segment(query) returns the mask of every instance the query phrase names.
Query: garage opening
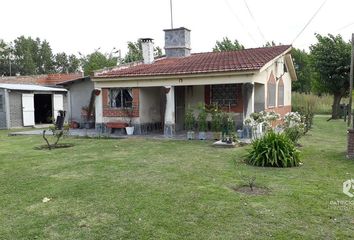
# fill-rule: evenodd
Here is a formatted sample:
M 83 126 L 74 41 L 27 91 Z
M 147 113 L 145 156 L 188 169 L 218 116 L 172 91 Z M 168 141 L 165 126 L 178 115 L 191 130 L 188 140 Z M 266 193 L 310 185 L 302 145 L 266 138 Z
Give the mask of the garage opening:
M 53 112 L 52 95 L 50 94 L 35 94 L 34 97 L 35 117 L 35 124 L 45 124 L 52 123 L 53 121 Z

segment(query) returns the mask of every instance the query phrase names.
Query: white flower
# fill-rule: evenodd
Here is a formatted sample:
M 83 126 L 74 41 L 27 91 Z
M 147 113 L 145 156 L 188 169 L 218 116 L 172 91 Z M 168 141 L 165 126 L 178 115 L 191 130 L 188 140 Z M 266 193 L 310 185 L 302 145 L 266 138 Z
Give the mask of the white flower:
M 44 197 L 42 200 L 43 203 L 46 203 L 50 201 L 51 199 L 47 197 Z

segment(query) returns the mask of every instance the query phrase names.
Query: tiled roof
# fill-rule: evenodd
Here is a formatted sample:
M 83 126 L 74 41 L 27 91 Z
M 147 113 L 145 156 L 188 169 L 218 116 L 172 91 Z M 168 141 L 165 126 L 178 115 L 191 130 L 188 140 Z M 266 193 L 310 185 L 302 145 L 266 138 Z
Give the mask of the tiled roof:
M 265 64 L 291 48 L 289 44 L 280 46 L 257 48 L 241 50 L 237 51 L 217 52 L 199 53 L 193 54 L 187 57 L 175 58 L 164 58 L 156 60 L 153 64 L 142 64 L 123 69 L 114 69 L 95 74 L 95 78 L 116 77 L 128 77 L 151 76 L 176 75 L 185 74 L 194 74 L 220 72 L 245 71 L 253 71 L 261 69 Z
M 50 74 L 42 75 L 22 76 L 0 77 L 0 83 L 13 84 L 28 84 L 35 85 L 52 86 L 70 81 L 71 81 L 83 78 L 83 77 L 82 73 L 70 73 L 68 74 Z

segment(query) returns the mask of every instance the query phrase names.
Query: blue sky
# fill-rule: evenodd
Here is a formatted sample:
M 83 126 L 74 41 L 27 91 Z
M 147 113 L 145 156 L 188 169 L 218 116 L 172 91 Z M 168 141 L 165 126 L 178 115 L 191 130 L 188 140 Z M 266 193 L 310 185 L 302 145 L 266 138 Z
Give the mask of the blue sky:
M 64 51 L 68 53 L 89 53 L 98 48 L 105 52 L 109 52 L 114 46 L 125 54 L 127 41 L 134 41 L 138 38 L 145 37 L 155 38 L 155 44 L 163 47 L 164 43 L 163 29 L 170 28 L 170 13 L 169 0 L 102 0 L 98 1 L 86 0 L 1 0 L 0 29 L 0 38 L 9 41 L 21 35 L 36 37 L 49 40 L 54 52 Z M 237 39 L 247 47 L 257 47 L 263 45 L 265 40 L 286 44 L 291 44 L 296 36 L 323 2 L 323 0 L 245 0 L 254 18 L 249 13 L 244 0 L 173 0 L 174 28 L 183 26 L 191 29 L 192 52 L 198 52 L 211 51 L 216 40 L 221 40 L 225 35 L 231 39 Z M 347 40 L 351 39 L 351 34 L 354 30 L 354 16 L 351 12 L 354 8 L 354 0 L 328 0 L 320 12 L 308 27 L 294 43 L 295 47 L 307 49 L 309 45 L 315 43 L 314 33 L 327 34 L 327 33 L 340 34 Z

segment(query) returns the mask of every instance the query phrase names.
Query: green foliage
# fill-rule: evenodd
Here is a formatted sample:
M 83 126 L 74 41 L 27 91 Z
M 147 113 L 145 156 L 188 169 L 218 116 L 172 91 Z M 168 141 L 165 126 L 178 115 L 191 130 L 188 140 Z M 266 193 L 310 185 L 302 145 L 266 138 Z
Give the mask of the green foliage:
M 214 132 L 220 132 L 221 130 L 221 125 L 222 117 L 220 109 L 219 110 L 218 106 L 212 106 L 212 107 L 209 112 L 211 113 L 211 130 Z
M 204 104 L 200 103 L 198 106 L 198 109 L 199 111 L 197 119 L 198 123 L 198 130 L 201 132 L 203 132 L 207 130 L 207 112 L 205 107 Z
M 266 167 L 290 167 L 299 166 L 300 163 L 299 152 L 295 147 L 293 142 L 284 134 L 279 134 L 272 131 L 268 131 L 264 136 L 260 138 L 253 141 L 252 146 L 247 156 L 246 161 L 250 165 Z
M 334 98 L 333 99 L 332 118 L 335 119 L 339 117 L 339 107 L 341 98 L 348 94 L 349 86 L 349 77 L 351 53 L 351 47 L 350 43 L 345 42 L 340 35 L 334 36 L 330 34 L 327 36 L 322 36 L 318 33 L 316 37 L 318 41 L 316 44 L 310 46 L 313 66 L 319 72 L 319 78 L 316 79 L 316 86 L 319 92 L 333 94 Z
M 293 81 L 292 84 L 292 90 L 298 92 L 304 93 L 308 93 L 311 92 L 313 85 L 314 78 L 316 77 L 316 73 L 314 69 L 311 67 L 310 56 L 306 51 L 294 48 L 293 48 L 291 53 L 294 61 L 295 70 L 297 75 L 297 81 Z
M 54 61 L 55 67 L 55 71 L 59 73 L 68 73 L 77 72 L 79 69 L 80 65 L 80 61 L 75 55 L 71 55 L 69 56 L 64 52 L 60 52 L 62 53 L 57 53 L 54 58 L 55 58 L 55 63 Z
M 284 134 L 295 144 L 297 144 L 299 140 L 304 134 L 304 128 L 302 128 L 298 126 L 292 126 L 294 127 L 289 127 L 284 129 Z
M 89 75 L 95 70 L 104 69 L 102 68 L 108 67 L 112 67 L 117 65 L 117 57 L 115 57 L 111 54 L 106 54 L 102 53 L 97 50 L 97 51 L 94 52 L 86 56 L 85 56 L 81 59 L 85 75 Z
M 216 41 L 215 47 L 213 49 L 214 52 L 231 51 L 237 50 L 241 50 L 244 49 L 244 46 L 237 41 L 239 40 L 234 40 L 234 42 L 231 41 L 228 37 L 224 37 L 222 41 Z
M 127 63 L 137 61 L 143 60 L 142 47 L 142 43 L 141 39 L 139 39 L 135 42 L 128 42 L 128 51 L 123 60 L 123 63 Z M 154 55 L 155 57 L 162 56 L 162 49 L 158 46 L 154 48 Z
M 193 113 L 193 109 L 190 107 L 188 107 L 185 114 L 185 127 L 187 131 L 193 131 L 194 129 L 195 122 L 195 118 Z

